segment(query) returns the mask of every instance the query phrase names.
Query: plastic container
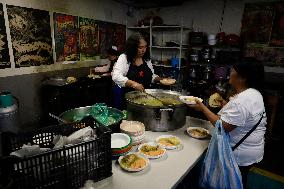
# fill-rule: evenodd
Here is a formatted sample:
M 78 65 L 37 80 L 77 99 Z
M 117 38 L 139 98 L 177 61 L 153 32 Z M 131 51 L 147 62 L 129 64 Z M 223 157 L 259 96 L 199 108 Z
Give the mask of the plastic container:
M 72 145 L 67 145 L 62 148 L 52 150 L 42 153 L 26 157 L 19 158 L 8 156 L 0 159 L 1 163 L 0 168 L 0 176 L 6 176 L 6 183 L 9 183 L 12 179 L 14 184 L 12 188 L 26 189 L 41 188 L 69 188 L 78 188 L 84 185 L 85 181 L 90 179 L 96 182 L 112 175 L 111 144 L 111 130 L 97 124 L 95 126 L 97 138 L 84 142 Z M 19 149 L 24 144 L 30 143 L 33 144 L 38 144 L 42 147 L 53 147 L 52 141 L 55 135 L 61 134 L 67 136 L 79 129 L 94 124 L 78 123 L 51 126 L 27 132 L 17 134 L 6 133 L 2 133 L 3 140 L 6 142 L 3 150 L 6 154 Z

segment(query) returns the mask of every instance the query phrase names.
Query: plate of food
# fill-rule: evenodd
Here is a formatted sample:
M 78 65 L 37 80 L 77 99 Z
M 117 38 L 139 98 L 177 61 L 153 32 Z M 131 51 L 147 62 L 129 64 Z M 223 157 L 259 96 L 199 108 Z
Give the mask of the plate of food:
M 180 101 L 181 101 L 186 104 L 192 105 L 196 104 L 196 100 L 199 100 L 201 103 L 203 100 L 201 98 L 192 96 L 181 96 L 179 97 Z
M 132 172 L 137 172 L 142 170 L 146 168 L 149 164 L 149 159 L 138 153 L 128 153 L 128 154 L 124 156 L 120 156 L 118 160 L 120 166 L 125 170 Z
M 165 155 L 166 151 L 166 149 L 162 147 L 158 144 L 154 142 L 150 142 L 142 144 L 138 147 L 138 149 L 139 153 L 143 154 L 145 156 L 150 159 L 157 159 Z
M 222 106 L 222 102 L 223 100 L 222 96 L 218 93 L 216 93 L 212 94 L 209 98 L 209 106 L 213 108 L 217 108 Z
M 176 80 L 171 78 L 163 78 L 165 79 L 161 79 L 160 82 L 161 84 L 166 85 L 172 85 L 176 83 Z
M 188 135 L 194 138 L 201 139 L 208 137 L 210 135 L 208 130 L 204 128 L 200 127 L 188 127 L 187 129 L 187 133 L 190 134 Z
M 156 140 L 156 141 L 158 144 L 166 149 L 176 149 L 180 147 L 181 145 L 181 141 L 178 137 L 171 135 L 161 135 L 163 136 L 159 136 Z

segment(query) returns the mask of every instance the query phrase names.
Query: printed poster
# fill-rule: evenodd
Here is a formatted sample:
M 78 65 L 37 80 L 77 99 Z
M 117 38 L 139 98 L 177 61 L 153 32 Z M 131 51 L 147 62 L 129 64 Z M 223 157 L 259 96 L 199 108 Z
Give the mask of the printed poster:
M 114 35 L 113 33 L 114 38 L 113 41 L 114 45 L 118 47 L 118 51 L 122 53 L 122 51 L 123 53 L 125 49 L 126 37 L 126 26 L 124 25 L 118 24 L 114 24 Z
M 246 4 L 243 16 L 242 22 L 241 35 L 245 42 L 247 43 L 251 43 L 268 44 L 269 42 L 272 26 L 273 20 L 274 8 L 272 4 L 266 3 L 258 3 L 256 4 Z
M 55 46 L 56 56 L 56 60 L 57 62 L 66 61 L 75 61 L 79 60 L 79 45 L 78 47 L 79 40 L 78 19 L 78 17 L 76 16 L 67 15 L 58 13 L 54 13 L 54 25 L 55 23 L 54 30 Z
M 9 54 L 7 38 L 5 23 L 4 17 L 3 6 L 4 5 L 0 4 L 0 69 L 5 68 L 10 68 L 11 66 Z
M 114 35 L 114 29 L 113 24 L 108 22 L 98 21 L 99 29 L 99 53 L 101 58 L 107 58 L 107 51 L 110 47 L 114 45 L 113 43 Z
M 44 65 L 53 64 L 52 48 L 52 44 L 50 22 L 50 16 L 48 11 L 46 11 L 29 8 L 7 5 L 7 10 L 9 22 L 11 37 L 12 44 L 14 57 L 16 67 L 23 67 Z
M 99 55 L 98 54 L 99 43 L 98 36 L 98 26 L 96 21 L 92 19 L 88 18 L 84 18 L 80 17 L 79 19 L 80 35 L 80 60 L 82 61 L 91 60 L 95 60 L 95 56 Z
M 284 3 L 282 2 L 280 2 L 276 4 L 275 9 L 275 15 L 273 25 L 272 34 L 271 32 L 270 46 L 275 46 L 284 47 Z

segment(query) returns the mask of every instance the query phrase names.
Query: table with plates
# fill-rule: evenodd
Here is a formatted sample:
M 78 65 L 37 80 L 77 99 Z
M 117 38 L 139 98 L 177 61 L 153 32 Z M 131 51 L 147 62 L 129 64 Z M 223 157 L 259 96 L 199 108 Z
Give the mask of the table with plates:
M 202 139 L 197 139 L 190 137 L 186 132 L 187 127 L 201 127 L 209 130 L 209 132 L 212 132 L 213 126 L 207 121 L 194 118 L 190 117 L 187 117 L 186 123 L 183 127 L 179 129 L 174 131 L 164 132 L 156 132 L 146 131 L 145 138 L 144 142 L 150 142 L 154 141 L 159 136 L 167 134 L 177 136 L 181 140 L 182 144 L 180 148 L 172 150 L 167 150 L 166 155 L 158 159 L 150 159 L 150 165 L 142 171 L 138 172 L 128 172 L 122 169 L 119 165 L 117 161 L 113 161 L 112 169 L 113 175 L 110 177 L 96 183 L 95 184 L 95 188 L 98 189 L 145 189 L 145 188 L 152 189 L 152 188 L 159 189 L 175 188 L 177 185 L 184 177 L 194 166 L 198 161 L 206 150 L 208 146 L 210 138 Z M 134 146 L 132 151 L 136 151 L 138 146 Z

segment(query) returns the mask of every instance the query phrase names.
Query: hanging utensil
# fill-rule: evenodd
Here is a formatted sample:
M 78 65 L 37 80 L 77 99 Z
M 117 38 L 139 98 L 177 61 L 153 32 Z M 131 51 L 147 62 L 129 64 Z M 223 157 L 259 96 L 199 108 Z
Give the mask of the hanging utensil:
M 141 92 L 144 94 L 153 98 L 158 101 L 160 101 L 163 105 L 168 106 L 174 105 L 173 104 L 166 102 L 151 94 L 144 91 L 145 92 Z
M 60 122 L 64 123 L 68 123 L 69 122 L 51 113 L 49 113 L 49 116 L 59 121 Z

